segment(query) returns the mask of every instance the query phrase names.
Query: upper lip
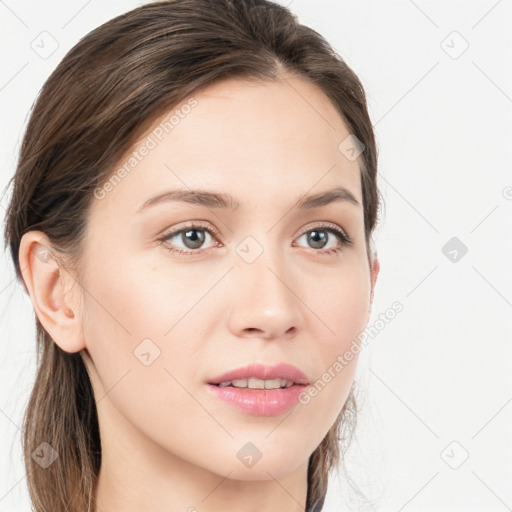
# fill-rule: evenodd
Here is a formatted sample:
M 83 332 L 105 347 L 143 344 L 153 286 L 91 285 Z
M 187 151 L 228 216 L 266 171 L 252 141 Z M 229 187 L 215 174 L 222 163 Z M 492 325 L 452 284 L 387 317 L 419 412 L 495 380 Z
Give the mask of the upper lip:
M 264 380 L 270 380 L 279 378 L 292 381 L 296 384 L 301 384 L 305 385 L 309 384 L 309 380 L 306 374 L 294 366 L 286 363 L 280 363 L 272 366 L 260 364 L 252 364 L 232 370 L 209 380 L 208 383 L 213 384 L 217 384 L 224 382 L 232 381 L 236 379 L 243 379 L 256 378 Z

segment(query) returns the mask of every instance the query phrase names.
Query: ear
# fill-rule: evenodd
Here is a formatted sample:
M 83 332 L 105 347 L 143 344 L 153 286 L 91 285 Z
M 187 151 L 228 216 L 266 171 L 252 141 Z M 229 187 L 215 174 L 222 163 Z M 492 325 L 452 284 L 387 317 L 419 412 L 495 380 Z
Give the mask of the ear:
M 71 275 L 60 266 L 48 237 L 42 231 L 29 231 L 23 235 L 20 243 L 19 254 L 19 263 L 24 283 L 33 305 L 34 310 L 41 324 L 57 345 L 63 350 L 70 353 L 77 352 L 85 348 L 84 338 L 82 334 L 78 302 L 69 291 L 76 282 Z
M 368 323 L 370 319 L 373 302 L 375 287 L 376 283 L 380 270 L 380 262 L 378 258 L 377 252 L 375 252 L 372 260 L 370 269 L 371 283 L 371 293 L 369 305 L 367 314 L 367 318 L 366 323 Z

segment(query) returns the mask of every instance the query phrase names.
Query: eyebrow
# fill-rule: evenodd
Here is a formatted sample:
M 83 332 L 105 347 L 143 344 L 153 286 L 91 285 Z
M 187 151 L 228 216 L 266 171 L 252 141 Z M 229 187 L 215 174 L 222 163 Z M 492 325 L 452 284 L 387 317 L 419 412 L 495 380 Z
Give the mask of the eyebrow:
M 211 208 L 230 209 L 234 211 L 238 210 L 241 205 L 239 201 L 229 194 L 203 190 L 196 190 L 174 189 L 162 193 L 149 199 L 138 208 L 137 212 L 140 212 L 151 206 L 167 202 L 186 202 Z M 360 204 L 354 195 L 347 189 L 338 185 L 337 187 L 319 193 L 300 196 L 296 204 L 296 209 L 305 210 L 320 207 L 338 201 L 345 201 L 359 207 Z

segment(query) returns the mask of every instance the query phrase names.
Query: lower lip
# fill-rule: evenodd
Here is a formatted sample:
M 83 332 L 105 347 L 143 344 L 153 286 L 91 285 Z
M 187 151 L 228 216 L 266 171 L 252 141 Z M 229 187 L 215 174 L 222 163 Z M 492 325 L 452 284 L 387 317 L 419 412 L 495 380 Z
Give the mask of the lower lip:
M 296 384 L 287 388 L 273 389 L 260 389 L 238 388 L 228 386 L 224 387 L 208 384 L 207 387 L 214 395 L 230 404 L 234 407 L 247 413 L 259 416 L 277 416 L 285 412 L 295 406 L 298 402 L 299 395 L 305 390 L 307 386 Z

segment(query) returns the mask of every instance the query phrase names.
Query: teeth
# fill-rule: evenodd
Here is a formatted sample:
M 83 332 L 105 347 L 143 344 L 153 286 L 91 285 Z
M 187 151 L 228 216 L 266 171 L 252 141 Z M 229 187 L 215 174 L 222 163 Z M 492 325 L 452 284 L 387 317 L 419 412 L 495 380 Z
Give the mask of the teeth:
M 255 378 L 249 378 L 247 382 L 247 387 L 253 389 L 265 389 L 265 384 L 267 381 Z M 267 382 L 271 382 L 273 381 L 269 381 Z
M 273 389 L 286 388 L 290 387 L 294 384 L 293 381 L 278 378 L 274 379 L 264 380 L 256 378 L 250 378 L 248 379 L 236 379 L 232 381 L 226 381 L 219 384 L 220 387 L 226 387 L 231 386 L 239 388 L 260 389 Z
M 271 380 L 266 380 L 264 381 L 264 385 L 265 389 L 275 389 L 283 387 L 286 385 L 286 381 L 283 381 L 279 378 Z

